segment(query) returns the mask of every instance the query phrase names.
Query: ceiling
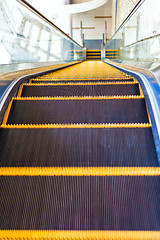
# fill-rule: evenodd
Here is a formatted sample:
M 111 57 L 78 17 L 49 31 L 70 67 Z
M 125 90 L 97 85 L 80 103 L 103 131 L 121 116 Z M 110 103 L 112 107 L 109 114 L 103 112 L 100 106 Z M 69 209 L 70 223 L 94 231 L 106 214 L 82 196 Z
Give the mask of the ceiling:
M 59 12 L 65 13 L 72 14 L 89 11 L 97 8 L 101 6 L 107 2 L 109 0 L 57 0 L 45 0 L 45 4 L 44 5 L 44 0 L 27 0 L 28 2 L 41 12 L 45 14 L 46 12 L 47 14 L 47 16 L 52 15 L 52 16 L 56 13 L 61 13 Z
M 66 4 L 75 4 L 87 2 L 92 1 L 90 0 L 69 0 L 67 1 L 68 3 Z

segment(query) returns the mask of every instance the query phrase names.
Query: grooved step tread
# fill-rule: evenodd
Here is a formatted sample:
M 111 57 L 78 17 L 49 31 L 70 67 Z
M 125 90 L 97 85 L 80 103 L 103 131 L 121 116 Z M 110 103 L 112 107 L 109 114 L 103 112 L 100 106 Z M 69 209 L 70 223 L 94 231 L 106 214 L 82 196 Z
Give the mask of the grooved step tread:
M 107 80 L 105 79 L 89 80 L 69 80 L 71 79 L 65 80 L 50 80 L 52 79 L 48 80 L 47 79 L 37 80 L 31 80 L 31 83 L 35 84 L 38 83 L 36 84 L 43 83 L 87 83 L 85 82 L 93 83 L 98 83 L 96 82 L 100 83 L 107 82 L 111 83 L 114 82 L 115 84 L 115 82 L 119 83 L 120 82 L 130 82 L 128 83 L 135 81 L 132 78 L 130 79 L 113 79 L 115 80 L 111 79 Z
M 109 166 L 116 167 L 114 166 L 135 167 L 158 167 L 158 163 L 151 128 L 100 128 L 102 129 L 94 128 L 95 129 L 87 128 L 67 128 L 63 129 L 59 128 L 50 128 L 14 129 L 0 128 L 0 151 L 1 155 L 0 160 L 0 167 L 46 167 L 91 167 Z
M 58 86 L 54 85 L 32 85 L 24 85 L 22 91 L 22 97 L 39 96 L 37 97 L 48 96 L 95 96 L 102 95 L 100 96 L 106 95 L 104 96 L 119 95 L 138 95 L 140 94 L 139 89 L 139 85 L 137 84 L 130 84 L 124 85 L 126 84 L 120 84 L 114 85 L 110 84 L 111 85 L 67 85 L 69 86 L 61 85 L 63 86 L 59 85 Z
M 12 176 L 10 177 L 0 177 L 1 199 L 0 197 L 1 215 L 0 229 L 21 230 L 70 230 L 95 230 L 134 231 L 143 230 L 153 231 L 160 230 L 160 209 L 159 205 L 160 191 L 160 177 L 136 176 L 129 177 L 123 176 L 113 176 L 73 177 L 58 176 L 48 177 Z
M 107 64 L 101 61 L 94 61 L 90 60 L 90 61 L 83 62 L 79 64 L 63 69 L 44 75 L 45 77 L 62 78 L 62 79 L 65 78 L 90 78 L 92 79 L 97 78 L 95 79 L 102 78 L 110 78 L 110 77 L 114 78 L 118 77 L 125 78 L 131 77 L 130 76 Z
M 79 240 L 130 239 L 159 239 L 160 233 L 160 171 L 151 127 L 151 123 L 143 94 L 138 82 L 132 77 L 98 60 L 99 52 L 93 52 L 87 57 L 88 61 L 29 80 L 29 84 L 21 84 L 17 97 L 12 99 L 7 110 L 0 129 L 0 239 L 9 240 L 73 239 Z M 109 56 L 113 59 L 117 56 Z
M 56 123 L 58 124 L 85 123 L 89 124 L 100 123 L 149 123 L 148 117 L 146 109 L 145 100 L 143 99 L 105 99 L 103 100 L 41 100 L 13 100 L 11 110 L 8 119 L 7 124 L 52 124 Z

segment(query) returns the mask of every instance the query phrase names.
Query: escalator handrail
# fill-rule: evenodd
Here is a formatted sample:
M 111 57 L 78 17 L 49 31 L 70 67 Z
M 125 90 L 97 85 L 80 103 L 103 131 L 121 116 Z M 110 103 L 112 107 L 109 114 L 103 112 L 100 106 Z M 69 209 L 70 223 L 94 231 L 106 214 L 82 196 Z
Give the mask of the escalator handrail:
M 139 8 L 143 3 L 144 2 L 146 1 L 144 0 L 139 0 L 138 2 L 129 14 L 118 28 L 108 42 L 106 43 L 105 47 L 106 49 L 106 45 L 107 47 L 114 38 L 116 34 L 117 36 L 117 34 L 122 27 L 123 29 L 123 27 L 128 21 L 132 16 L 133 15 L 136 13 Z
M 59 32 L 71 41 L 75 44 L 81 48 L 82 48 L 84 47 L 79 44 L 64 32 L 59 28 L 51 21 L 36 9 L 30 4 L 25 0 L 15 0 L 24 6 L 26 8 L 31 11 L 43 20 L 48 24 Z

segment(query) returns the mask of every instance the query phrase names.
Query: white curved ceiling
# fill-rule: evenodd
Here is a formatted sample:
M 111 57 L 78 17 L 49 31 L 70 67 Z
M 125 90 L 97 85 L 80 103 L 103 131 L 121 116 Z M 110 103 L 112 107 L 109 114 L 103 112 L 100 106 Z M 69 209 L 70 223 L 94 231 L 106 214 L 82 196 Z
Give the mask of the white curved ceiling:
M 62 6 L 62 10 L 66 12 L 71 14 L 84 12 L 92 10 L 97 8 L 105 4 L 108 0 L 94 0 L 90 1 L 82 3 L 75 4 L 65 5 Z
M 44 0 L 27 0 L 27 1 L 41 12 L 48 12 L 48 14 L 52 14 L 51 15 L 58 12 L 61 12 L 69 14 L 79 13 L 89 11 L 97 8 L 105 4 L 108 0 L 92 0 L 85 2 L 81 3 L 64 5 L 65 4 L 65 0 L 45 0 L 45 4 L 44 5 Z

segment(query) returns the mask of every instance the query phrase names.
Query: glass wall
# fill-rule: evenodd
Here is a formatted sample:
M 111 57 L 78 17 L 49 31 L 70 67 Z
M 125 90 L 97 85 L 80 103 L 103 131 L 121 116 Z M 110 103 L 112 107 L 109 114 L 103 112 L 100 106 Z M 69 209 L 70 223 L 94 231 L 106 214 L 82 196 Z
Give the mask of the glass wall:
M 109 59 L 131 60 L 136 61 L 160 61 L 160 0 L 144 0 L 139 2 L 139 4 L 136 8 L 128 17 L 125 21 L 120 27 L 105 47 L 105 57 Z
M 61 31 L 60 31 L 51 23 L 45 19 L 31 8 L 26 6 L 24 3 L 19 0 L 0 0 L 0 54 L 0 65 L 5 64 L 19 63 L 26 62 L 34 62 L 57 61 L 63 61 L 67 62 L 77 60 L 82 60 L 83 56 L 83 48 L 78 44 Z

